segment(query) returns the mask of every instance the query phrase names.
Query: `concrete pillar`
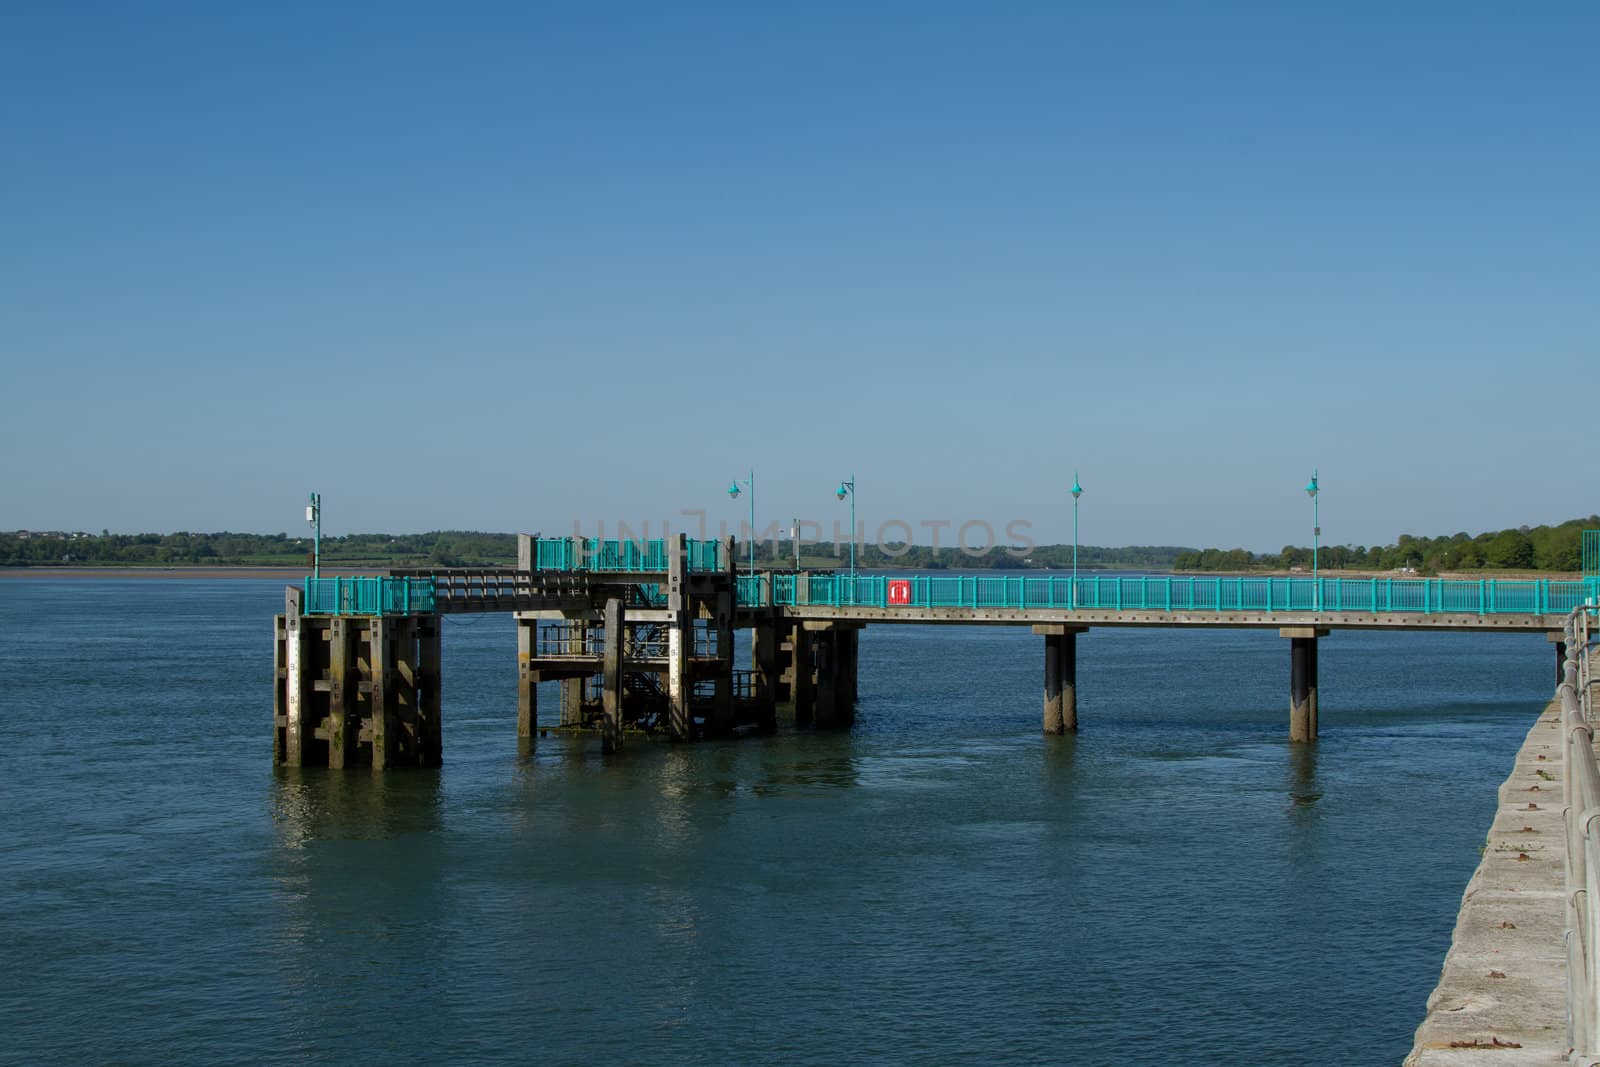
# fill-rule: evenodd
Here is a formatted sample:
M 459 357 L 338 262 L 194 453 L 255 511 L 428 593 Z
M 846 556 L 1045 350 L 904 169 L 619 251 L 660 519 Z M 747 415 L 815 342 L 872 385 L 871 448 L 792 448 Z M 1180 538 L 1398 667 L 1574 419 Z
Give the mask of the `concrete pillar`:
M 1077 731 L 1078 726 L 1076 695 L 1076 637 L 1087 628 L 1060 624 L 1041 624 L 1033 627 L 1034 633 L 1043 635 L 1045 643 L 1043 721 L 1043 732 L 1047 734 L 1060 734 Z
M 603 657 L 603 691 L 602 695 L 603 723 L 603 751 L 608 753 L 618 751 L 623 743 L 623 665 L 622 659 L 624 616 L 622 600 L 610 597 L 605 603 L 605 645 Z
M 1563 682 L 1567 655 L 1566 634 L 1561 631 L 1547 632 L 1547 640 L 1555 646 L 1555 685 L 1560 686 Z
M 668 733 L 675 740 L 691 740 L 693 736 L 692 702 L 692 683 L 689 670 L 693 641 L 686 534 L 679 534 L 668 542 L 668 573 L 667 590 L 668 610 L 666 691 L 668 704 Z
M 1312 743 L 1318 738 L 1317 649 L 1318 637 L 1327 633 L 1311 627 L 1288 627 L 1280 629 L 1280 635 L 1291 640 L 1291 703 L 1290 742 Z
M 820 729 L 835 729 L 843 725 L 839 683 L 837 631 L 831 628 L 813 633 L 811 637 L 816 674 L 815 726 Z
M 758 704 L 760 725 L 763 730 L 770 731 L 776 729 L 776 711 L 777 695 L 780 682 L 778 629 L 776 623 L 770 620 L 759 621 L 752 631 L 752 644 L 751 655 L 755 694 Z
M 531 667 L 537 652 L 537 619 L 518 618 L 516 622 L 518 641 L 518 703 L 517 736 L 521 738 L 534 738 L 537 733 L 537 689 L 539 674 Z
M 1065 733 L 1062 709 L 1061 649 L 1063 634 L 1045 633 L 1044 638 L 1044 683 L 1043 706 L 1043 733 L 1053 735 Z
M 791 699 L 794 711 L 794 719 L 796 727 L 811 727 L 815 721 L 817 691 L 814 662 L 813 633 L 805 629 L 804 622 L 796 620 L 791 631 L 792 660 Z
M 529 572 L 533 570 L 533 549 L 531 535 L 524 533 L 517 533 L 518 557 L 517 570 L 524 572 Z
M 852 722 L 859 689 L 858 683 L 859 641 L 860 627 L 851 626 L 841 630 L 836 640 L 840 656 L 839 670 L 843 688 L 841 692 L 842 701 L 848 709 L 848 716 Z

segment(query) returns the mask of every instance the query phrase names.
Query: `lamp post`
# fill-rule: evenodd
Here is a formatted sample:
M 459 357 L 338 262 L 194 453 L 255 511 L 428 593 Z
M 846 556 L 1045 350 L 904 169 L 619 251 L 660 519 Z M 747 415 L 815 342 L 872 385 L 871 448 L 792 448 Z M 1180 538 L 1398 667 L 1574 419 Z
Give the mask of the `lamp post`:
M 850 500 L 851 514 L 850 539 L 850 572 L 852 580 L 856 577 L 856 528 L 855 505 L 855 494 L 856 484 L 853 472 L 849 480 L 841 482 L 836 492 L 837 497 L 841 502 L 848 496 Z
M 750 515 L 749 540 L 749 573 L 753 577 L 755 573 L 755 540 L 756 536 L 755 519 L 754 474 L 752 469 L 747 480 L 741 482 L 737 479 L 732 482 L 728 490 L 730 498 L 737 499 L 740 494 L 742 488 L 747 489 L 749 494 Z
M 1074 471 L 1074 484 L 1070 491 L 1073 498 L 1073 518 L 1074 526 L 1073 549 L 1073 579 L 1069 597 L 1069 608 L 1075 608 L 1078 577 L 1079 506 L 1079 499 L 1084 491 L 1079 481 L 1078 473 Z
M 320 578 L 320 541 L 321 527 L 320 494 L 312 490 L 309 496 L 309 501 L 306 511 L 307 522 L 312 524 L 314 535 L 313 578 Z
M 1313 570 L 1314 590 L 1314 610 L 1321 612 L 1321 590 L 1318 569 L 1318 556 L 1320 544 L 1320 521 L 1318 496 L 1319 492 L 1318 472 L 1315 468 L 1313 476 L 1304 489 L 1313 502 L 1314 520 Z

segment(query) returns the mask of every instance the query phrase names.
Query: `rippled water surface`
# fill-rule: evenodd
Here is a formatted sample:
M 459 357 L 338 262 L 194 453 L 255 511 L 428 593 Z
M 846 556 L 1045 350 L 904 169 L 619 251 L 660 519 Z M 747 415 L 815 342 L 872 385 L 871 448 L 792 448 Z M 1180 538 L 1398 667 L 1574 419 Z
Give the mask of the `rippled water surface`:
M 1040 736 L 1042 641 L 1024 630 L 877 626 L 861 637 L 860 716 L 850 735 L 800 734 L 688 746 L 642 744 L 605 759 L 592 744 L 547 739 L 531 757 L 516 751 L 514 628 L 503 616 L 446 620 L 444 770 L 389 774 L 272 771 L 271 618 L 282 602 L 281 582 L 19 579 L 0 583 L 0 801 L 1 1058 L 25 1063 L 485 1059 L 580 1063 L 1397 1063 L 1411 1045 L 1512 755 L 1550 694 L 1553 656 L 1542 636 L 1337 633 L 1321 646 L 1322 741 L 1312 748 L 1287 745 L 1288 644 L 1271 632 L 1095 631 L 1079 640 L 1080 735 Z

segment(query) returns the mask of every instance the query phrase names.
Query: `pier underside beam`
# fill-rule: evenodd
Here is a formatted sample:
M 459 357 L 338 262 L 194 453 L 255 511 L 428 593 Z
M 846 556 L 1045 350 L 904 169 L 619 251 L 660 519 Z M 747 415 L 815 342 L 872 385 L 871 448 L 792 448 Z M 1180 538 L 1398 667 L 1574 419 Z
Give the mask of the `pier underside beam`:
M 1564 671 L 1567 655 L 1566 634 L 1562 631 L 1547 632 L 1547 640 L 1555 646 L 1555 685 L 1560 686 L 1564 680 Z

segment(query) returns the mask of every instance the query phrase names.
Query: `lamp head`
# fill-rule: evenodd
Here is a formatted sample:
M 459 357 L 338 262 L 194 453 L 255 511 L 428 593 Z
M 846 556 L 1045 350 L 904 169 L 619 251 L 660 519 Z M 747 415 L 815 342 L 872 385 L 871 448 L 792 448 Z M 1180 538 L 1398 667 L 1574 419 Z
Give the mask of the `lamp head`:
M 1315 472 L 1313 476 L 1306 486 L 1305 489 L 1309 497 L 1315 498 L 1319 490 L 1318 477 Z
M 841 482 L 836 492 L 837 499 L 843 501 L 853 488 L 850 483 L 842 481 Z
M 1084 491 L 1079 482 L 1077 472 L 1074 473 L 1074 483 L 1070 491 L 1071 495 L 1075 500 L 1079 498 Z
M 740 487 L 736 481 L 730 484 L 728 491 L 730 498 L 737 498 L 740 494 Z

